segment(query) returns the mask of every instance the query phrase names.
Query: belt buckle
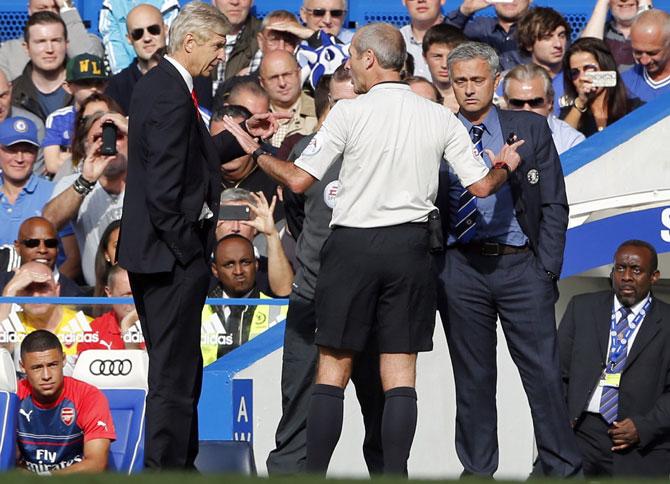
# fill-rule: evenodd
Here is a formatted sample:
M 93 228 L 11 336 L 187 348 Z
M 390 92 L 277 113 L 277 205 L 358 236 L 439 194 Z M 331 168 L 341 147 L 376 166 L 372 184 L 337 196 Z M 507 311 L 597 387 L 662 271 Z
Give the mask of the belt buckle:
M 486 256 L 500 256 L 500 244 L 496 242 L 481 242 L 481 255 Z

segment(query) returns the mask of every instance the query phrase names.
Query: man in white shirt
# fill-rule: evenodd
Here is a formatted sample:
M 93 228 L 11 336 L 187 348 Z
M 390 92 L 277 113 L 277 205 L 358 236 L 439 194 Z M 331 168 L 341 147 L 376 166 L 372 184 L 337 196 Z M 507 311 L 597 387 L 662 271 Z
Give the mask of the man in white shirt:
M 415 364 L 417 352 L 431 350 L 435 316 L 434 280 L 427 222 L 436 212 L 433 203 L 436 195 L 440 160 L 445 159 L 473 194 L 483 197 L 499 188 L 520 162 L 516 149 L 523 141 L 505 146 L 495 158 L 495 168 L 489 170 L 475 153 L 467 132 L 451 112 L 439 105 L 414 94 L 399 78 L 407 54 L 401 33 L 389 24 L 370 24 L 358 30 L 352 41 L 348 65 L 359 98 L 339 101 L 295 164 L 276 159 L 262 150 L 254 140 L 229 119 L 226 125 L 245 150 L 256 158 L 262 169 L 297 193 L 303 192 L 325 173 L 339 157 L 343 158 L 331 224 L 333 232 L 321 251 L 321 267 L 316 288 L 317 344 L 319 348 L 318 370 L 307 422 L 307 472 L 325 474 L 341 430 L 344 391 L 351 373 L 354 355 L 364 349 L 370 332 L 375 330 L 379 343 L 381 375 L 386 397 L 382 427 L 385 474 L 401 474 L 405 472 L 416 424 Z

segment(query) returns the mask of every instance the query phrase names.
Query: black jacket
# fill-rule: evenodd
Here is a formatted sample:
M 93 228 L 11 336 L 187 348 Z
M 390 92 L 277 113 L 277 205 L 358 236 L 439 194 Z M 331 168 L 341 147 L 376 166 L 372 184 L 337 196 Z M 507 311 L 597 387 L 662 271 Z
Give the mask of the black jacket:
M 23 108 L 31 112 L 44 121 L 50 113 L 44 113 L 37 99 L 38 91 L 31 78 L 32 70 L 32 62 L 29 62 L 24 69 L 22 74 L 12 82 L 12 104 Z M 73 97 L 69 95 L 62 107 L 70 105 L 73 101 Z
M 670 306 L 654 297 L 651 308 L 641 325 L 626 360 L 620 383 L 618 421 L 628 417 L 634 422 L 640 437 L 640 443 L 630 452 L 614 452 L 614 474 L 650 474 L 639 470 L 650 464 L 643 459 L 649 452 L 663 450 L 667 451 L 670 460 Z M 570 302 L 558 330 L 562 378 L 565 386 L 569 415 L 572 420 L 577 422 L 587 407 L 593 391 L 606 364 L 613 298 L 611 290 L 575 296 Z
M 221 187 L 220 164 L 243 154 L 234 138 L 227 130 L 214 138 L 224 146 L 221 152 L 229 155 L 229 159 L 219 159 L 216 146 L 196 110 L 185 82 L 175 67 L 167 60 L 163 60 L 140 79 L 134 89 L 129 116 L 128 169 L 121 228 L 117 251 L 119 263 L 130 272 L 141 273 L 171 272 L 175 264 L 186 265 L 196 257 L 206 257 L 212 251 L 214 240 L 214 226 L 218 216 Z M 205 202 L 214 214 L 203 226 L 198 220 Z

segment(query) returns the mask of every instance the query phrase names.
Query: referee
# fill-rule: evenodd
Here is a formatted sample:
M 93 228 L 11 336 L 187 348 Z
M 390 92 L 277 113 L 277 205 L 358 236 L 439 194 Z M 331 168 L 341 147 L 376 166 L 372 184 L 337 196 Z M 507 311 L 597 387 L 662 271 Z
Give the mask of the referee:
M 520 162 L 516 150 L 523 140 L 502 148 L 490 171 L 475 153 L 467 131 L 448 109 L 415 95 L 399 78 L 406 56 L 405 43 L 399 31 L 389 24 L 369 24 L 358 30 L 352 41 L 348 63 L 359 98 L 339 101 L 295 164 L 277 159 L 263 151 L 256 142 L 229 118 L 223 121 L 247 153 L 252 154 L 262 169 L 295 192 L 302 193 L 316 180 L 320 179 L 339 157 L 343 158 L 331 224 L 333 231 L 321 251 L 321 266 L 316 287 L 317 343 L 319 347 L 319 363 L 307 421 L 307 472 L 325 474 L 342 428 L 344 390 L 350 378 L 354 355 L 363 350 L 370 334 L 374 332 L 379 344 L 381 377 L 385 395 L 382 435 L 385 474 L 402 474 L 406 466 L 415 430 L 417 414 L 415 385 L 416 353 L 431 350 L 435 316 L 435 287 L 429 245 L 428 216 L 434 209 L 440 161 L 444 157 L 465 187 L 477 196 L 485 196 L 497 190 Z

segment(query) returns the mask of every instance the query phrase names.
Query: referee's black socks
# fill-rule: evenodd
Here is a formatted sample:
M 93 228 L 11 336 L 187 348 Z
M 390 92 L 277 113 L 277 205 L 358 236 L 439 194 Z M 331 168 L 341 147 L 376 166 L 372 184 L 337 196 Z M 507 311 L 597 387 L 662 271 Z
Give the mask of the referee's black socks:
M 344 389 L 331 385 L 315 384 L 313 389 L 307 418 L 306 441 L 306 472 L 325 475 L 334 450 L 341 434 L 343 418 L 343 411 Z
M 385 392 L 385 403 L 382 421 L 382 441 L 384 465 L 384 474 L 402 475 L 406 473 L 408 459 L 416 428 L 417 418 L 417 395 L 415 389 L 411 387 L 397 387 Z

